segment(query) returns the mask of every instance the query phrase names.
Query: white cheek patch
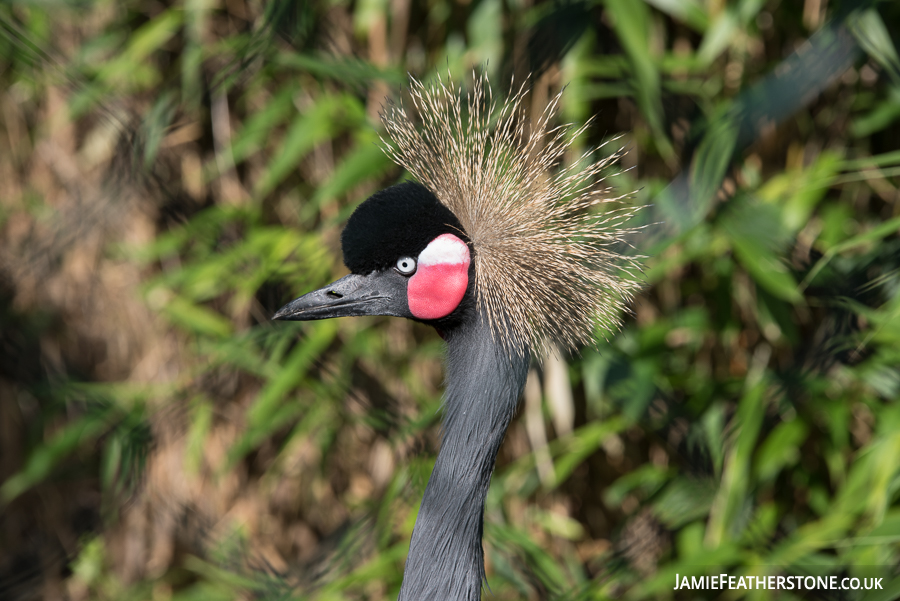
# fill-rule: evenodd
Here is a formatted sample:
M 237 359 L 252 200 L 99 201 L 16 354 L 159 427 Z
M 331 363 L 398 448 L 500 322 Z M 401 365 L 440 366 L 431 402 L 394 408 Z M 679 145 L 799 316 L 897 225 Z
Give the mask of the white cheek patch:
M 443 234 L 432 240 L 424 250 L 419 255 L 417 263 L 419 267 L 441 264 L 463 264 L 468 265 L 470 259 L 468 246 L 460 239 L 452 234 Z

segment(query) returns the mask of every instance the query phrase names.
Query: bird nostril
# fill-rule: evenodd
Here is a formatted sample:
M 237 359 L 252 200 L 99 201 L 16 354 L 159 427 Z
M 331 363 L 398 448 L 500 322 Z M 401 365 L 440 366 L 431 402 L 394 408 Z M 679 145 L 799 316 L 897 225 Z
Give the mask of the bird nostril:
M 338 299 L 343 297 L 343 295 L 332 290 L 330 290 L 325 294 L 328 296 L 334 298 L 338 298 Z

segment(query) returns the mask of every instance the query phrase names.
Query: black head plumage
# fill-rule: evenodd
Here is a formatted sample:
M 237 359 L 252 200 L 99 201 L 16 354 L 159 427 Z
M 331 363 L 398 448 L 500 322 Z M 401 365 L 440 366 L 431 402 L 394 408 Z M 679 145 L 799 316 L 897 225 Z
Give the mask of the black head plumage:
M 375 193 L 361 204 L 351 216 L 341 236 L 344 263 L 352 273 L 365 274 L 386 269 L 393 266 L 399 257 L 406 256 L 416 257 L 436 237 L 445 233 L 451 233 L 468 242 L 468 238 L 456 216 L 426 188 L 417 182 L 405 182 Z

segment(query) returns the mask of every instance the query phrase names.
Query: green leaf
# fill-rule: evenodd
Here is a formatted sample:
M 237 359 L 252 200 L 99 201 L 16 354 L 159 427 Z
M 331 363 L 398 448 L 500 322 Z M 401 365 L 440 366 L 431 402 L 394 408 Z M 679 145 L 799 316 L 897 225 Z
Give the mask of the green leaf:
M 204 446 L 213 422 L 213 404 L 203 397 L 199 397 L 193 401 L 193 413 L 186 439 L 184 459 L 186 470 L 195 475 L 199 474 L 202 463 Z
M 637 491 L 644 497 L 648 497 L 657 491 L 668 479 L 670 475 L 668 471 L 651 464 L 645 464 L 616 479 L 606 490 L 604 494 L 604 503 L 610 507 L 619 507 L 627 495 Z
M 705 6 L 696 0 L 643 0 L 648 4 L 684 23 L 699 33 L 703 33 L 709 27 L 709 17 Z
M 709 65 L 732 43 L 739 28 L 739 22 L 737 16 L 731 8 L 724 8 L 708 27 L 702 40 L 697 55 L 698 59 L 705 65 Z
M 8 503 L 29 489 L 48 478 L 57 465 L 72 455 L 77 449 L 94 441 L 108 426 L 108 418 L 105 411 L 80 418 L 67 425 L 57 434 L 36 448 L 28 458 L 23 469 L 5 481 L 0 488 L 0 501 Z
M 167 300 L 162 308 L 163 313 L 174 323 L 186 330 L 199 335 L 222 338 L 232 335 L 232 325 L 231 321 L 212 309 L 193 303 L 179 295 L 173 295 Z M 150 293 L 151 297 L 155 294 L 161 294 L 157 291 Z
M 334 320 L 307 323 L 308 337 L 301 340 L 286 359 L 284 364 L 259 393 L 253 405 L 246 413 L 247 429 L 245 434 L 230 450 L 226 464 L 230 467 L 258 444 L 266 436 L 285 425 L 301 411 L 302 407 L 295 402 L 285 404 L 284 399 L 306 376 L 307 369 L 332 341 L 337 334 L 338 328 Z
M 399 86 L 407 82 L 408 74 L 401 68 L 394 66 L 379 67 L 367 61 L 354 57 L 345 57 L 329 55 L 317 56 L 309 54 L 289 53 L 280 53 L 275 58 L 275 64 L 282 66 L 300 70 L 314 76 L 319 80 L 325 79 L 338 82 L 344 85 L 363 86 L 369 86 L 375 81 L 383 81 L 390 84 Z
M 653 132 L 653 141 L 662 156 L 667 159 L 674 157 L 674 151 L 663 127 L 663 114 L 660 79 L 656 60 L 650 55 L 650 12 L 645 3 L 626 0 L 606 0 L 605 5 L 613 19 L 613 27 L 621 44 L 625 50 L 630 62 L 634 79 L 635 96 Z
M 871 245 L 900 230 L 900 215 L 870 229 L 833 246 L 826 251 L 822 257 L 809 272 L 801 284 L 801 289 L 805 289 L 834 257 L 849 250 L 864 246 Z
M 144 64 L 149 55 L 158 50 L 171 39 L 182 25 L 184 13 L 181 9 L 173 8 L 165 11 L 151 20 L 131 34 L 127 47 L 118 57 L 107 63 L 101 68 L 98 74 L 98 79 L 112 85 L 120 81 L 151 83 L 158 77 L 155 69 Z
M 894 45 L 890 34 L 884 22 L 876 9 L 871 8 L 866 10 L 854 12 L 847 21 L 850 29 L 863 49 L 883 67 L 887 70 L 893 79 L 895 84 L 900 84 L 900 58 Z
M 809 562 L 811 555 L 821 549 L 830 547 L 833 543 L 845 537 L 848 529 L 853 523 L 854 515 L 845 513 L 835 513 L 818 520 L 809 522 L 798 528 L 791 534 L 776 544 L 774 548 L 767 556 L 767 562 L 771 565 L 803 565 Z
M 759 197 L 780 207 L 780 222 L 789 231 L 794 233 L 806 226 L 814 210 L 826 195 L 832 178 L 844 167 L 839 153 L 826 151 L 820 154 L 813 163 L 803 170 L 792 170 L 773 176 L 758 191 Z
M 317 209 L 352 189 L 367 179 L 372 178 L 384 172 L 393 163 L 377 145 L 378 141 L 375 136 L 364 135 L 359 137 L 353 149 L 349 151 L 341 163 L 337 165 L 329 178 L 318 188 L 310 201 L 309 205 Z
M 738 133 L 737 123 L 728 106 L 723 106 L 711 117 L 705 133 L 694 155 L 690 169 L 690 189 L 691 205 L 694 216 L 693 222 L 699 222 L 710 210 L 715 195 L 721 186 L 733 155 Z
M 751 486 L 751 465 L 752 453 L 757 441 L 766 405 L 765 398 L 768 386 L 766 381 L 762 380 L 746 392 L 741 400 L 735 417 L 737 432 L 737 440 L 727 453 L 719 489 L 711 509 L 706 535 L 707 544 L 714 548 L 739 531 L 745 504 L 748 500 L 747 493 Z
M 709 512 L 715 497 L 716 489 L 715 482 L 710 478 L 698 478 L 678 477 L 668 484 L 653 503 L 654 513 L 661 522 L 672 529 L 679 528 L 685 524 L 705 517 Z
M 287 84 L 280 89 L 261 109 L 253 113 L 233 138 L 231 153 L 236 164 L 241 163 L 264 146 L 273 129 L 286 121 L 294 109 L 295 85 Z
M 774 479 L 783 469 L 794 465 L 800 460 L 800 446 L 806 438 L 808 430 L 803 420 L 795 419 L 780 423 L 767 437 L 757 452 L 754 467 L 756 474 L 756 480 L 763 482 Z
M 342 128 L 363 118 L 362 109 L 355 100 L 351 100 L 349 96 L 331 96 L 327 95 L 322 97 L 307 111 L 296 116 L 286 134 L 283 142 L 277 151 L 268 168 L 254 188 L 254 196 L 261 197 L 271 193 L 284 179 L 287 175 L 295 170 L 302 158 L 316 146 L 332 137 Z
M 755 203 L 736 204 L 728 214 L 724 215 L 720 223 L 723 230 L 727 235 L 738 261 L 752 277 L 756 283 L 775 297 L 794 304 L 801 302 L 803 298 L 798 290 L 796 281 L 777 253 L 787 239 L 779 208 Z
M 472 10 L 468 20 L 466 29 L 468 34 L 469 42 L 468 50 L 474 55 L 474 62 L 484 65 L 486 69 L 491 70 L 497 69 L 502 64 L 503 42 L 503 8 L 501 0 L 481 0 Z
M 859 138 L 866 138 L 889 127 L 900 118 L 900 90 L 896 87 L 890 90 L 888 97 L 880 102 L 871 111 L 853 119 L 850 129 L 852 136 Z

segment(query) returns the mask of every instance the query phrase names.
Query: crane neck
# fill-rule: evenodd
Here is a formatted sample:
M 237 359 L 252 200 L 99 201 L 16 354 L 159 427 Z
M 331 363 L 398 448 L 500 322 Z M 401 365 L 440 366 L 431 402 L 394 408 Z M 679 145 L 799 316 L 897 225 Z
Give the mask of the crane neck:
M 527 374 L 530 356 L 527 350 L 512 354 L 492 336 L 485 316 L 476 310 L 476 319 L 444 333 L 447 344 L 447 386 L 444 407 L 442 445 L 426 489 L 413 532 L 399 599 L 403 601 L 478 601 L 485 576 L 482 542 L 484 505 L 497 454 L 516 409 Z

